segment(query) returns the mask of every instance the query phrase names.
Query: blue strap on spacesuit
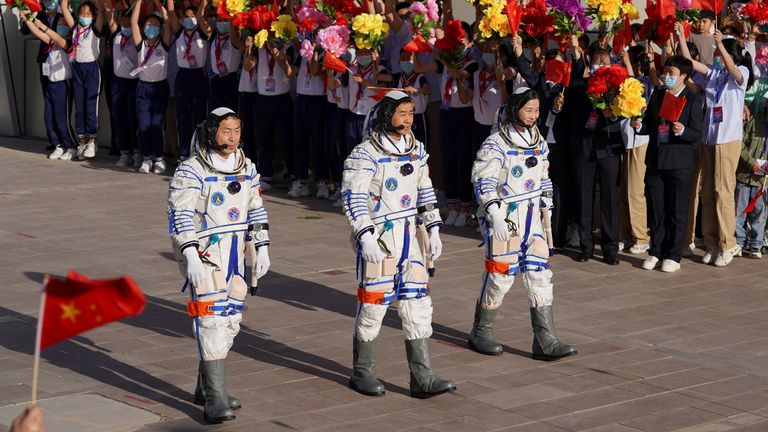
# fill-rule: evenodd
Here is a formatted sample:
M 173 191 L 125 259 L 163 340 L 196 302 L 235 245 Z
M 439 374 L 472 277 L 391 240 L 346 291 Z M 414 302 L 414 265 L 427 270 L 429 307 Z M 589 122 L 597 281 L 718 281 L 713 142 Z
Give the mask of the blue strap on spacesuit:
M 403 266 L 404 262 L 408 259 L 409 255 L 410 245 L 410 220 L 406 220 L 405 224 L 404 233 L 404 239 L 402 252 L 399 260 L 397 266 L 397 273 L 395 276 L 395 292 L 394 294 L 396 298 L 400 299 L 400 290 L 404 284 L 403 275 Z
M 228 272 L 226 277 L 226 281 L 229 282 L 232 276 L 232 275 L 236 275 L 241 276 L 239 272 L 238 252 L 238 236 L 233 234 L 232 238 L 232 242 L 229 259 Z

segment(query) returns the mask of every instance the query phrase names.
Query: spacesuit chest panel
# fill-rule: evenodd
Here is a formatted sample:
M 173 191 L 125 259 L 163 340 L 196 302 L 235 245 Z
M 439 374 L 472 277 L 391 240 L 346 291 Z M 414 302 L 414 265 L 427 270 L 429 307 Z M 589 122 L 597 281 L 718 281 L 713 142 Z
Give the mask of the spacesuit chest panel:
M 203 196 L 208 198 L 203 208 L 205 212 L 200 215 L 201 219 L 200 236 L 211 234 L 245 230 L 246 226 L 249 199 L 248 194 L 250 190 L 250 178 L 244 175 L 218 176 L 210 175 L 205 178 L 205 190 Z
M 419 169 L 418 157 L 414 154 L 406 156 L 382 155 L 377 162 L 378 166 L 378 172 L 371 184 L 371 192 L 373 203 L 371 214 L 375 222 L 379 222 L 377 218 L 389 220 L 414 214 L 418 188 Z
M 503 167 L 499 189 L 499 196 L 506 203 L 517 202 L 534 198 L 541 195 L 543 171 L 545 168 L 545 157 L 539 149 L 533 150 L 512 149 L 507 150 Z

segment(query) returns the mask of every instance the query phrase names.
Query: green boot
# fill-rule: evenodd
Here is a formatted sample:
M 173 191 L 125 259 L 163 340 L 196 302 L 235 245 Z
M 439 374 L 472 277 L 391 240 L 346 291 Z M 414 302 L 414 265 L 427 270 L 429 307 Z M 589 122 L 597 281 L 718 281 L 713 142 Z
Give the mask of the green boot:
M 474 321 L 472 330 L 468 338 L 468 344 L 469 348 L 479 353 L 487 355 L 501 355 L 504 347 L 495 340 L 493 329 L 493 325 L 498 309 L 489 310 L 481 307 L 480 303 L 476 303 Z
M 194 396 L 194 402 L 196 405 L 203 406 L 205 403 L 205 395 L 202 388 L 202 375 L 199 374 L 195 391 Z M 241 403 L 239 399 L 233 397 L 228 395 L 229 407 L 233 410 L 239 410 L 241 407 Z
M 353 340 L 353 372 L 350 378 L 349 383 L 350 388 L 362 394 L 369 396 L 380 396 L 385 394 L 384 387 L 375 376 L 375 352 L 376 344 L 375 339 L 367 342 L 359 341 L 356 337 Z
M 225 359 L 205 361 L 200 361 L 199 366 L 199 373 L 201 377 L 202 392 L 205 396 L 204 409 L 204 417 L 207 422 L 212 423 L 218 423 L 235 419 L 234 411 L 229 406 L 229 402 L 226 390 L 225 377 Z
M 405 343 L 406 351 L 410 372 L 410 383 L 411 397 L 423 399 L 431 397 L 456 390 L 456 384 L 451 381 L 441 379 L 432 371 L 428 343 L 429 339 L 423 338 L 424 339 L 406 340 Z
M 531 319 L 534 336 L 532 346 L 532 358 L 538 360 L 552 361 L 577 354 L 577 350 L 573 347 L 559 341 L 555 335 L 552 306 L 543 306 L 530 309 Z

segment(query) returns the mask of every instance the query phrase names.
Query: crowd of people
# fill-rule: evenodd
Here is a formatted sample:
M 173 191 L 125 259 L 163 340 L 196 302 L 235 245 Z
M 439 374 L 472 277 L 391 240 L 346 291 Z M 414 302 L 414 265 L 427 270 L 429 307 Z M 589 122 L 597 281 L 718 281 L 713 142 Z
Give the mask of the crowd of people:
M 282 45 L 241 30 L 205 0 L 193 3 L 83 1 L 73 11 L 68 0 L 42 0 L 43 12 L 21 15 L 23 31 L 40 39 L 39 60 L 51 159 L 72 160 L 92 158 L 97 152 L 99 93 L 104 85 L 109 102 L 114 149 L 119 153 L 116 166 L 159 175 L 167 171 L 165 136 L 169 98 L 173 97 L 179 160 L 188 159 L 195 131 L 210 109 L 227 106 L 242 118 L 244 153 L 257 164 L 263 192 L 270 189 L 279 152 L 290 180 L 289 197 L 309 197 L 311 173 L 316 198 L 329 198 L 340 208 L 343 160 L 363 138 L 366 117 L 386 88 L 401 89 L 415 101 L 414 135 L 440 157 L 443 179 L 437 185 L 446 198 L 445 225 L 463 227 L 471 223 L 478 193 L 472 188 L 471 171 L 475 154 L 489 135 L 508 97 L 523 87 L 534 89 L 542 100 L 537 124 L 549 147 L 549 174 L 553 182 L 552 233 L 554 247 L 578 246 L 580 262 L 592 259 L 597 231 L 604 262 L 618 265 L 618 252 L 626 247 L 631 254 L 649 254 L 642 268 L 672 272 L 680 268 L 681 257 L 691 255 L 701 237 L 705 251 L 703 262 L 725 267 L 736 256 L 762 257 L 766 215 L 765 176 L 767 71 L 766 22 L 739 20 L 737 3 L 719 14 L 703 9 L 692 24 L 677 23 L 667 39 L 645 38 L 639 22 L 632 25 L 632 42 L 613 49 L 617 39 L 600 27 L 593 42 L 587 34 L 566 36 L 558 43 L 519 32 L 500 39 L 486 37 L 480 4 L 474 26 L 460 21 L 461 58 L 452 60 L 440 49 L 415 52 L 404 47 L 414 38 L 413 18 L 425 3 L 366 0 L 354 4 L 387 25 L 383 45 L 369 46 L 349 37 L 349 47 L 340 57 L 346 70 L 330 70 L 317 53 L 305 55 L 301 32 Z M 647 111 L 641 119 L 622 118 L 587 97 L 590 75 L 610 65 L 619 65 L 644 85 Z M 436 40 L 453 31 L 453 7 L 450 0 L 441 2 Z M 667 92 L 686 102 L 676 122 L 659 118 Z M 552 62 L 569 63 L 569 83 L 551 81 Z M 281 13 L 298 21 L 298 5 L 288 2 L 279 7 Z M 428 136 L 430 120 L 439 122 L 438 137 Z M 69 121 L 72 106 L 75 116 L 74 128 Z

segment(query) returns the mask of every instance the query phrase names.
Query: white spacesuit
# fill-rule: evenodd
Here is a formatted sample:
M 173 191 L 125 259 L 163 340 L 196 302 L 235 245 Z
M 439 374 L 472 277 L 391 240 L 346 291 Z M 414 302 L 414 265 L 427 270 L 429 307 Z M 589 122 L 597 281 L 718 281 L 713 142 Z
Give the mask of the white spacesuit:
M 343 206 L 353 230 L 353 242 L 356 247 L 359 284 L 354 339 L 354 369 L 349 386 L 361 393 L 374 396 L 384 394 L 384 388 L 374 375 L 375 341 L 389 305 L 396 301 L 403 328 L 411 373 L 411 396 L 423 398 L 454 390 L 455 386 L 452 382 L 440 379 L 432 373 L 427 342 L 431 334 L 432 303 L 429 294 L 428 260 L 436 259 L 440 252 L 439 228 L 442 223 L 436 204 L 436 198 L 429 175 L 425 146 L 416 140 L 410 130 L 412 124 L 414 103 L 404 92 L 392 91 L 369 114 L 367 138 L 355 147 L 344 163 L 342 190 Z M 428 230 L 429 235 L 417 236 L 417 230 Z M 418 238 L 425 239 L 420 246 Z
M 198 386 L 195 392 L 195 403 L 204 404 L 206 420 L 214 423 L 235 418 L 232 410 L 240 407 L 239 400 L 227 396 L 224 381 L 224 360 L 240 328 L 245 297 L 250 285 L 254 291 L 256 282 L 246 283 L 244 250 L 250 250 L 249 259 L 255 261 L 251 281 L 265 273 L 269 265 L 267 250 L 269 242 L 267 213 L 263 206 L 258 173 L 254 165 L 239 148 L 239 120 L 231 110 L 220 108 L 211 113 L 196 135 L 197 147 L 194 156 L 180 164 L 170 182 L 168 204 L 170 238 L 183 275 L 187 278 L 182 291 L 189 290 L 188 314 L 192 317 L 200 358 Z M 217 134 L 220 128 L 228 127 L 231 118 L 234 136 L 229 136 L 231 142 Z
M 521 274 L 528 293 L 528 300 L 534 329 L 533 358 L 550 360 L 577 353 L 573 348 L 557 341 L 552 321 L 553 286 L 551 282 L 552 273 L 550 269 L 549 248 L 542 224 L 542 212 L 552 208 L 552 183 L 548 176 L 547 144 L 536 127 L 534 117 L 529 118 L 530 124 L 521 120 L 518 112 L 530 102 L 528 108 L 538 110 L 538 97 L 535 91 L 523 87 L 510 97 L 503 111 L 505 118 L 494 133 L 488 137 L 479 150 L 472 171 L 472 179 L 480 208 L 479 219 L 484 230 L 486 254 L 481 292 L 477 302 L 473 329 L 468 340 L 470 348 L 483 354 L 496 355 L 503 353 L 502 346 L 494 340 L 492 326 L 497 311 L 512 286 L 515 274 Z

